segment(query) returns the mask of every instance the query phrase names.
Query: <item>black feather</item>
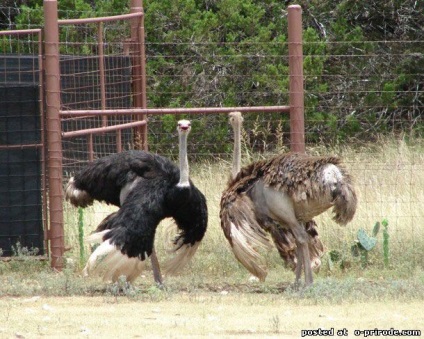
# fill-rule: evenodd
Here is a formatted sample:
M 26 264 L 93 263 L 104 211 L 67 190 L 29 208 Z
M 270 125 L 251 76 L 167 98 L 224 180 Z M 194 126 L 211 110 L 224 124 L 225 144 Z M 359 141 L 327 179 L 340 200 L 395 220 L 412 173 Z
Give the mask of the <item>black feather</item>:
M 74 186 L 89 193 L 93 199 L 106 202 L 121 207 L 118 211 L 113 213 L 103 220 L 95 232 L 111 229 L 111 231 L 104 234 L 103 241 L 110 240 L 121 252 L 129 257 L 137 257 L 143 260 L 152 253 L 156 228 L 161 220 L 168 217 L 173 217 L 180 231 L 174 243 L 180 247 L 186 244 L 192 245 L 202 240 L 207 228 L 208 217 L 205 197 L 190 180 L 190 186 L 184 187 L 177 186 L 180 176 L 180 170 L 173 162 L 161 156 L 142 151 L 128 151 L 112 155 L 96 160 L 74 176 Z M 139 178 L 121 206 L 119 198 L 122 188 L 136 179 Z
M 206 197 L 191 183 L 190 195 L 188 199 L 184 201 L 183 205 L 176 209 L 172 216 L 176 222 L 178 227 L 181 231 L 177 238 L 175 240 L 175 244 L 179 244 L 179 247 L 186 244 L 192 245 L 196 242 L 200 242 L 205 234 L 208 221 L 208 214 L 207 212 Z
M 110 155 L 96 160 L 88 165 L 74 176 L 74 184 L 75 188 L 88 192 L 93 199 L 115 205 L 120 207 L 120 193 L 123 187 L 137 178 L 151 179 L 157 177 L 166 177 L 175 184 L 179 181 L 179 168 L 168 159 L 158 155 L 143 151 L 132 150 Z

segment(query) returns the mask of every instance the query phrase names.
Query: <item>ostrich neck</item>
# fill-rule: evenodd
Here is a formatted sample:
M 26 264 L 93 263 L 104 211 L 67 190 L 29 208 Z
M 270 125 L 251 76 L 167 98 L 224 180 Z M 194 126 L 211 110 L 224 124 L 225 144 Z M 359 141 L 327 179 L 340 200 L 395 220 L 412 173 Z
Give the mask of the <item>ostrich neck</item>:
M 186 187 L 190 185 L 189 180 L 189 170 L 187 154 L 187 135 L 185 132 L 184 134 L 180 134 L 179 139 L 179 152 L 180 174 L 180 178 L 179 182 L 177 186 L 182 187 Z
M 234 127 L 234 140 L 233 159 L 232 178 L 234 179 L 237 174 L 240 170 L 241 164 L 241 136 L 240 125 L 238 122 Z

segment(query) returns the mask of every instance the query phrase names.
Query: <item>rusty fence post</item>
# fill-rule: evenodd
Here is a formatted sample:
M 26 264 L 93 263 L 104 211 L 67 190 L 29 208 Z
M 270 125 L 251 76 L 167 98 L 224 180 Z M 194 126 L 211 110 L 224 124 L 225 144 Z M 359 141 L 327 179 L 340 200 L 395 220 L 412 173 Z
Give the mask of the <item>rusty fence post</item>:
M 142 17 L 140 18 L 139 37 L 140 48 L 141 70 L 141 74 L 142 78 L 141 82 L 142 100 L 142 108 L 147 108 L 147 81 L 146 62 L 145 39 L 145 32 L 144 25 L 145 19 L 144 12 L 143 7 L 143 3 L 141 0 L 141 10 L 143 13 Z M 142 130 L 141 129 L 142 137 L 143 149 L 148 152 L 148 135 L 147 124 L 141 126 Z M 140 118 L 147 121 L 147 115 L 144 115 Z
M 131 22 L 131 36 L 133 71 L 133 88 L 134 96 L 133 107 L 138 108 L 147 108 L 146 81 L 146 70 L 144 30 L 144 14 L 139 18 L 134 18 Z M 136 147 L 148 151 L 147 134 L 147 125 L 142 125 L 136 129 Z M 130 13 L 143 13 L 143 4 L 142 0 L 131 0 L 130 9 Z M 135 119 L 144 120 L 148 119 L 146 115 L 145 115 L 135 117 Z
M 48 178 L 49 190 L 49 231 L 51 262 L 51 267 L 59 271 L 63 269 L 64 237 L 63 221 L 62 162 L 62 144 L 61 131 L 60 108 L 60 89 L 59 40 L 58 23 L 57 4 L 57 0 L 43 0 L 44 15 L 45 21 L 44 35 L 45 39 L 44 46 L 45 52 L 45 74 L 46 116 L 47 122 L 46 126 L 47 134 Z
M 100 90 L 101 100 L 101 109 L 106 109 L 106 87 L 105 64 L 104 42 L 103 35 L 103 22 L 98 22 L 97 30 L 98 34 L 98 55 L 99 61 L 98 59 L 99 69 Z M 108 125 L 108 117 L 103 115 L 102 120 L 102 126 L 105 127 Z
M 295 152 L 305 152 L 305 140 L 304 117 L 304 93 L 303 70 L 303 59 L 302 36 L 302 10 L 300 5 L 290 5 L 288 8 L 288 36 L 289 58 L 290 84 L 290 91 L 289 100 L 290 110 L 291 150 Z

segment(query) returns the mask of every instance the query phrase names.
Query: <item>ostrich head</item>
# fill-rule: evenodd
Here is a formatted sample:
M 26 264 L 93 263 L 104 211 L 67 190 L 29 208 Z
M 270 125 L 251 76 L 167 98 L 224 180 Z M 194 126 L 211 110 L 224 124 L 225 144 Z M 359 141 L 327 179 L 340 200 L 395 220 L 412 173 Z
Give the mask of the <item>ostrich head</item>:
M 191 122 L 188 120 L 179 120 L 177 126 L 177 130 L 179 134 L 179 135 L 184 134 L 188 135 L 190 133 L 191 129 Z
M 233 128 L 239 127 L 243 121 L 244 120 L 240 112 L 236 111 L 238 112 L 230 112 L 229 115 L 229 119 L 230 123 Z

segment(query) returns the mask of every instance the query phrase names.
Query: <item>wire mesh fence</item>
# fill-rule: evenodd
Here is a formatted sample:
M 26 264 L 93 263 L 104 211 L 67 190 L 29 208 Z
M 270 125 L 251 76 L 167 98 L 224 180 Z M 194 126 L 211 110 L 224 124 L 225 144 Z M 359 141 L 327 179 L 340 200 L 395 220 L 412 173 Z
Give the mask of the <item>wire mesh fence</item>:
M 7 256 L 18 253 L 22 247 L 32 248 L 32 254 L 44 254 L 46 249 L 44 241 L 46 201 L 45 194 L 44 152 L 42 147 L 44 131 L 42 109 L 42 94 L 40 80 L 41 30 L 34 29 L 29 31 L 17 31 L 10 33 L 0 32 L 0 221 L 0 244 L 1 254 Z
M 63 111 L 75 109 L 123 109 L 133 107 L 133 83 L 139 81 L 136 77 L 134 70 L 134 51 L 140 50 L 140 42 L 130 37 L 131 20 L 115 20 L 113 21 L 72 24 L 60 24 L 60 35 L 63 39 L 60 44 L 61 56 L 61 107 Z M 121 131 L 103 132 L 99 134 L 64 139 L 63 146 L 65 171 L 72 172 L 92 158 L 94 153 L 95 159 L 118 151 L 122 148 L 134 147 L 134 134 L 132 129 L 125 129 Z M 112 126 L 133 121 L 134 117 L 127 115 L 106 116 L 71 118 L 64 117 L 62 121 L 62 130 L 66 132 Z
M 375 41 L 318 41 L 306 31 L 304 43 L 305 115 L 305 135 L 307 152 L 313 154 L 338 154 L 343 157 L 354 177 L 359 193 L 360 205 L 356 218 L 348 228 L 350 232 L 342 233 L 326 216 L 318 220 L 324 241 L 330 247 L 348 254 L 358 228 L 371 229 L 375 222 L 387 219 L 391 228 L 394 255 L 406 254 L 414 266 L 423 264 L 420 254 L 423 249 L 421 224 L 424 216 L 420 207 L 423 202 L 424 168 L 422 137 L 424 122 L 424 41 L 393 40 Z M 286 41 L 239 43 L 222 41 L 208 42 L 192 40 L 157 43 L 149 41 L 149 27 L 146 32 L 147 82 L 147 107 L 199 107 L 288 105 L 288 45 Z M 133 104 L 133 58 L 134 42 L 130 40 L 130 22 L 106 22 L 100 29 L 104 43 L 99 45 L 99 24 L 61 26 L 60 33 L 62 96 L 62 109 L 130 108 Z M 229 169 L 233 143 L 231 130 L 225 114 L 195 114 L 183 115 L 194 123 L 190 137 L 189 154 L 193 164 L 215 164 L 223 160 Z M 243 134 L 243 163 L 289 150 L 289 116 L 283 113 L 246 113 Z M 183 116 L 149 116 L 148 133 L 150 151 L 160 153 L 176 160 L 178 153 L 176 121 Z M 80 137 L 63 140 L 65 179 L 89 160 L 87 137 Z M 25 38 L 0 38 L 0 49 L 4 71 L 0 83 L 10 83 L 9 73 L 10 65 L 5 61 L 10 54 L 32 53 L 35 66 L 38 53 L 36 43 Z M 95 158 L 116 152 L 117 132 L 108 132 L 94 137 Z M 64 119 L 62 125 L 64 131 L 102 126 L 103 118 Z M 227 173 L 217 170 L 217 174 L 209 179 L 209 184 L 224 189 Z M 134 149 L 134 133 L 129 129 L 123 136 L 122 149 Z M 101 96 L 102 90 L 99 52 L 102 47 L 104 55 L 105 83 L 105 98 Z M 22 79 L 33 74 L 34 70 L 24 70 L 21 62 L 14 71 Z M 108 125 L 129 121 L 130 117 L 108 117 Z M 212 204 L 219 205 L 219 197 L 215 192 L 209 198 Z M 192 173 L 194 177 L 202 175 L 201 171 Z M 214 220 L 212 227 L 218 227 L 218 221 Z
M 422 109 L 424 73 L 416 69 L 406 69 L 401 76 L 386 71 L 402 64 L 401 59 L 416 57 L 423 58 L 410 48 L 415 42 L 369 41 L 352 47 L 350 42 L 328 43 L 323 51 L 340 49 L 339 55 L 315 54 L 305 56 L 305 64 L 318 59 L 324 69 L 318 76 L 313 68 L 305 66 L 305 134 L 308 154 L 336 154 L 341 156 L 354 177 L 359 197 L 359 208 L 354 220 L 345 230 L 336 226 L 328 213 L 317 219 L 321 236 L 329 251 L 342 252 L 344 265 L 357 258 L 353 258 L 351 252 L 356 243 L 356 231 L 363 227 L 370 235 L 375 222 L 389 221 L 391 240 L 391 254 L 393 262 L 409 269 L 423 264 L 420 254 L 424 245 L 419 239 L 424 235 L 419 226 L 423 217 L 420 207 L 424 198 L 422 193 L 424 160 L 419 132 L 423 122 Z M 187 52 L 177 54 L 175 47 L 152 45 L 146 43 L 148 66 L 148 106 L 156 106 L 165 101 L 170 107 L 206 107 L 210 105 L 223 106 L 227 104 L 248 105 L 286 104 L 288 99 L 287 69 L 278 76 L 282 85 L 278 90 L 268 93 L 261 81 L 253 81 L 261 68 L 260 63 L 274 63 L 287 68 L 286 43 L 276 47 L 282 54 L 253 56 L 253 51 L 237 55 L 237 63 L 250 65 L 242 70 L 224 69 L 223 64 L 233 64 L 234 58 L 216 52 L 216 44 L 202 43 L 192 49 L 202 48 L 201 56 L 208 55 L 208 62 L 204 63 Z M 149 149 L 177 160 L 178 148 L 176 121 L 183 117 L 192 120 L 193 128 L 189 138 L 189 156 L 194 167 L 192 176 L 208 194 L 211 211 L 211 230 L 219 230 L 218 210 L 220 193 L 224 188 L 229 174 L 233 143 L 232 132 L 225 114 L 194 114 L 181 116 L 164 116 L 154 115 L 149 117 Z M 243 131 L 243 164 L 289 150 L 289 116 L 283 113 L 246 113 Z M 369 260 L 383 267 L 382 254 L 382 236 L 379 232 L 377 250 Z M 202 180 L 205 163 L 216 172 L 205 184 Z M 226 85 L 238 81 L 238 92 L 227 92 Z M 336 73 L 327 72 L 325 65 L 330 62 L 337 63 Z M 94 227 L 108 212 L 101 212 L 91 223 Z M 366 47 L 379 44 L 379 53 L 372 51 L 366 52 Z M 166 58 L 156 53 L 158 49 L 166 49 Z M 252 51 L 257 48 L 257 44 L 242 47 Z M 226 171 L 215 164 L 224 160 Z M 153 68 L 160 58 L 163 68 Z M 305 43 L 304 50 L 317 50 Z M 133 148 L 130 141 L 124 148 Z M 181 93 L 186 100 L 181 101 Z

